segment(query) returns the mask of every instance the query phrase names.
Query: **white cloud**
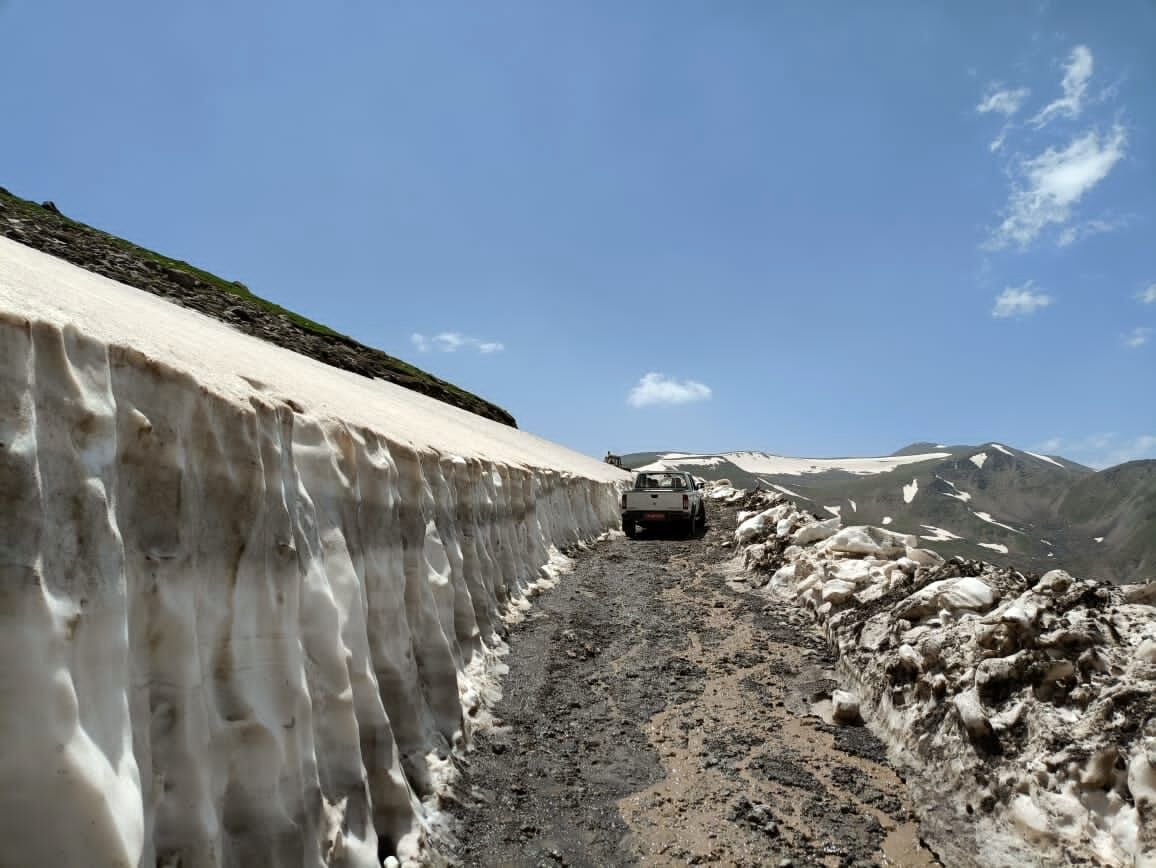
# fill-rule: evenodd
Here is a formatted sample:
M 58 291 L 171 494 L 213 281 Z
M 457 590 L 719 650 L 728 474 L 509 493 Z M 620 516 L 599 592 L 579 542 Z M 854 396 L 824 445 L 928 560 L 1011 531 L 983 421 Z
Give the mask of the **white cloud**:
M 1139 327 L 1134 329 L 1123 338 L 1124 345 L 1129 348 L 1138 348 L 1146 344 L 1149 340 L 1152 332 L 1152 328 L 1143 327 Z
M 998 135 L 989 145 L 989 150 L 993 153 L 1001 149 L 1005 142 L 1009 131 L 1012 127 L 1010 120 L 1011 116 L 1017 113 L 1030 93 L 1028 88 L 1007 89 L 997 82 L 989 85 L 986 95 L 975 108 L 976 112 L 980 114 L 996 113 L 1002 115 L 1005 119 L 1005 124 Z
M 1023 317 L 1033 314 L 1038 310 L 1052 304 L 1053 299 L 1045 293 L 1035 291 L 1033 282 L 1029 281 L 1022 286 L 1006 288 L 997 298 L 991 315 L 996 318 Z
M 1106 450 L 1116 442 L 1118 436 L 1114 433 L 1102 432 L 1084 436 L 1074 440 L 1063 437 L 1053 437 L 1033 447 L 1035 451 L 1055 454 L 1069 454 L 1083 453 Z
M 1156 458 L 1156 435 L 1147 434 L 1136 436 L 1130 439 L 1122 439 L 1115 433 L 1100 433 L 1072 440 L 1058 437 L 1054 437 L 1036 446 L 1034 450 L 1046 454 L 1061 455 L 1091 467 L 1100 469 L 1142 458 Z
M 1137 297 L 1143 304 L 1151 304 L 1156 303 L 1156 283 L 1153 283 L 1139 293 L 1138 293 Z
M 1023 161 L 1018 168 L 1004 219 L 987 245 L 997 250 L 1015 243 L 1022 248 L 1033 242 L 1049 224 L 1063 225 L 1071 218 L 1073 209 L 1086 194 L 1106 177 L 1125 154 L 1127 138 L 1122 125 L 1115 124 L 1109 134 L 1102 136 L 1092 130 L 1074 139 L 1063 151 L 1050 147 L 1040 155 Z
M 1031 119 L 1031 123 L 1038 128 L 1043 126 L 1057 116 L 1076 118 L 1082 113 L 1088 83 L 1092 75 L 1094 66 L 1092 53 L 1086 46 L 1078 45 L 1073 49 L 1065 68 L 1065 73 L 1061 83 L 1064 95 L 1046 106 Z
M 1030 90 L 1026 88 L 1010 89 L 1000 89 L 1000 84 L 994 84 L 989 87 L 988 95 L 976 106 L 977 113 L 984 114 L 995 112 L 1007 117 L 1014 115 L 1021 107 L 1023 103 L 1030 94 Z
M 501 342 L 485 341 L 455 332 L 443 332 L 429 338 L 419 333 L 415 333 L 411 336 L 411 340 L 417 350 L 421 352 L 428 352 L 432 350 L 443 352 L 455 352 L 460 349 L 471 349 L 484 354 L 504 351 L 504 346 Z
M 1108 466 L 1142 458 L 1156 458 L 1156 435 L 1141 435 L 1121 445 L 1107 456 Z
M 1122 219 L 1110 219 L 1096 218 L 1077 225 L 1066 227 L 1060 234 L 1058 238 L 1058 244 L 1062 247 L 1068 246 L 1077 241 L 1096 235 L 1114 231 L 1127 225 L 1127 221 Z
M 1129 440 L 1122 441 L 1112 436 L 1100 451 L 1088 453 L 1086 462 L 1090 466 L 1098 468 L 1110 467 L 1130 461 L 1146 458 L 1156 458 L 1156 435 L 1140 435 Z
M 678 381 L 659 373 L 650 372 L 644 375 L 629 393 L 628 403 L 635 407 L 640 407 L 659 404 L 676 405 L 709 399 L 713 393 L 707 385 L 691 380 Z

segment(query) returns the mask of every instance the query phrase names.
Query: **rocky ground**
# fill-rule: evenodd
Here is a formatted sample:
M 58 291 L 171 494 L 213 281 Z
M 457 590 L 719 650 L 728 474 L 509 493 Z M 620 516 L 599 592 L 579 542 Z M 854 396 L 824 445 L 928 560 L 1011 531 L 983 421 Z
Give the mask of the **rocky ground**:
M 0 186 L 0 235 L 88 270 L 223 321 L 242 332 L 338 368 L 373 378 L 383 379 L 504 424 L 516 426 L 514 418 L 504 409 L 404 362 L 282 308 L 251 293 L 243 283 L 223 279 L 181 261 L 170 259 L 68 218 L 51 202 L 39 204 L 19 198 Z
M 711 525 L 701 539 L 646 538 L 603 542 L 578 558 L 574 572 L 538 599 L 528 620 L 514 628 L 496 726 L 478 735 L 449 811 L 457 817 L 455 861 L 470 865 L 722 864 L 727 865 L 934 865 L 936 860 L 919 840 L 905 786 L 886 760 L 884 748 L 863 726 L 833 726 L 830 715 L 834 660 L 806 614 L 752 592 L 739 572 L 725 566 L 732 552 L 733 510 L 711 509 Z

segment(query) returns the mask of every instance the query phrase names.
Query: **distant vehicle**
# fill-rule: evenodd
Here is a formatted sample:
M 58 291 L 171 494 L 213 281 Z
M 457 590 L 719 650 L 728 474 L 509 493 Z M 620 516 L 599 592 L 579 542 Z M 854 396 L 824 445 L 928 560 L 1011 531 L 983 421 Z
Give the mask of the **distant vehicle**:
M 635 538 L 639 524 L 645 527 L 665 525 L 673 526 L 689 537 L 694 531 L 705 527 L 705 505 L 701 490 L 702 486 L 690 473 L 674 471 L 670 472 L 641 472 L 636 475 L 633 488 L 623 493 L 621 500 L 622 522 L 624 531 L 628 537 Z
M 613 454 L 608 451 L 604 459 L 605 463 L 617 467 L 622 467 L 622 455 Z

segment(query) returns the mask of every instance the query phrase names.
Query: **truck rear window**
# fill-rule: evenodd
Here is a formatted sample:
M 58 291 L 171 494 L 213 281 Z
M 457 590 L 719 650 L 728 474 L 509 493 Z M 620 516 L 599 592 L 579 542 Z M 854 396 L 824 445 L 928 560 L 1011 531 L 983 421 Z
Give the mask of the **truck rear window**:
M 638 476 L 635 483 L 635 489 L 651 489 L 686 490 L 688 486 L 685 476 L 680 474 L 660 473 L 645 473 Z

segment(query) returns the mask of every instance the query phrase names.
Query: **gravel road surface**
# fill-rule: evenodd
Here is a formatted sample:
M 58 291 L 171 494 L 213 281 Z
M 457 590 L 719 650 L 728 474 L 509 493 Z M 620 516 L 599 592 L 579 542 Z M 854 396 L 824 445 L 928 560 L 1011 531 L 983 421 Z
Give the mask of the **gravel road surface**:
M 834 661 L 807 616 L 752 589 L 730 562 L 734 512 L 713 507 L 706 534 L 687 540 L 654 536 L 604 541 L 577 555 L 575 570 L 538 598 L 528 619 L 513 629 L 496 726 L 480 734 L 467 760 L 456 813 L 457 861 L 466 865 L 573 866 L 686 864 L 799 866 L 936 865 L 936 860 L 921 842 L 905 786 L 889 765 L 882 745 L 863 727 L 829 723 Z

